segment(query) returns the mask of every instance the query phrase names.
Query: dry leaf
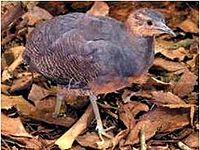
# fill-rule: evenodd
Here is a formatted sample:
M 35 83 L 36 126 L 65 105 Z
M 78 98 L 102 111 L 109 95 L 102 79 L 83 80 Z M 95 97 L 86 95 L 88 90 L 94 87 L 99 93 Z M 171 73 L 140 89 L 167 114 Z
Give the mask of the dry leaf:
M 197 24 L 199 23 L 199 11 L 195 9 L 192 9 L 191 12 L 191 16 L 190 17 L 193 22 Z
M 19 136 L 28 137 L 33 137 L 28 133 L 27 133 L 19 117 L 17 118 L 12 118 L 8 117 L 5 115 L 1 113 L 1 130 L 2 134 L 7 135 Z
M 192 73 L 194 70 L 194 72 L 198 70 L 199 64 L 199 54 L 193 54 L 193 55 L 192 59 L 186 62 L 186 64 L 188 64 L 191 68 Z
M 153 64 L 154 66 L 159 67 L 166 70 L 170 72 L 180 71 L 180 70 L 184 71 L 186 68 L 187 67 L 182 64 L 177 62 L 170 61 L 160 58 L 155 58 Z
M 171 46 L 172 44 L 173 46 L 173 42 L 172 41 L 168 41 L 161 39 L 157 38 L 159 39 L 155 40 L 155 49 L 154 47 L 155 54 L 156 54 L 166 49 L 169 49 L 167 47 Z
M 45 98 L 42 100 L 33 102 L 35 103 L 35 109 L 32 109 L 29 114 L 29 117 L 34 119 L 49 123 L 50 124 L 54 124 L 63 126 L 68 127 L 69 127 L 76 121 L 77 117 L 75 114 L 70 114 L 69 116 L 57 117 L 53 117 L 53 113 L 55 112 L 56 98 L 55 96 L 50 96 Z
M 198 148 L 199 146 L 199 132 L 193 132 L 193 133 L 188 136 L 188 137 L 183 140 L 184 143 L 190 147 L 194 148 Z
M 179 29 L 180 27 L 183 31 L 193 33 L 198 33 L 199 32 L 198 25 L 192 21 L 192 20 L 188 18 L 189 19 L 187 19 L 184 21 L 179 25 L 178 24 Z
M 152 100 L 151 101 L 159 105 L 172 104 L 182 105 L 187 104 L 177 96 L 173 94 L 170 92 L 157 91 L 153 91 L 151 92 L 152 96 Z
M 130 102 L 131 101 L 131 97 L 133 96 L 140 97 L 147 99 L 151 99 L 152 97 L 151 93 L 147 90 L 140 90 L 142 91 L 134 92 L 130 92 L 129 90 L 129 95 L 128 92 L 124 92 L 123 96 L 122 94 L 123 97 L 122 98 L 124 103 Z M 127 93 L 128 95 L 126 95 Z
M 93 132 L 91 133 L 87 133 L 82 136 L 79 136 L 76 140 L 79 144 L 85 147 L 89 147 L 95 149 L 106 149 L 112 146 L 112 144 L 111 140 L 106 139 L 103 141 L 99 142 L 100 140 L 97 134 Z
M 21 57 L 21 55 L 23 52 L 25 48 L 23 47 L 25 46 L 15 46 L 17 47 L 13 47 L 5 51 L 2 55 L 2 61 L 6 62 L 5 63 L 4 67 L 7 67 L 12 64 L 13 60 L 14 62 L 16 58 L 17 59 L 20 55 Z
M 19 52 L 17 57 L 8 68 L 4 69 L 3 73 L 2 74 L 2 82 L 3 82 L 12 78 L 13 74 L 12 74 L 17 67 L 18 66 L 22 63 L 23 59 L 22 56 L 23 50 L 24 52 L 25 47 L 21 46 L 20 47 L 16 47 L 15 50 L 17 48 L 18 52 Z
M 32 82 L 32 76 L 30 75 L 26 75 L 28 76 L 23 76 L 23 77 L 16 80 L 15 79 L 10 89 L 10 91 L 11 93 L 27 89 L 31 86 Z
M 28 96 L 28 99 L 34 102 L 35 101 L 39 101 L 46 97 L 53 94 L 52 93 L 52 92 L 46 89 L 35 84 L 33 84 L 30 92 Z
M 120 107 L 119 112 L 120 120 L 122 120 L 125 125 L 128 129 L 132 129 L 134 126 L 136 122 L 136 119 L 135 121 L 134 116 L 136 116 L 139 112 L 143 111 L 147 111 L 149 110 L 148 106 L 142 103 L 136 102 L 129 102 L 125 104 Z
M 109 15 L 114 18 L 116 18 L 116 19 L 121 21 L 125 21 L 125 20 L 130 12 L 133 10 L 134 4 L 133 6 L 131 1 L 131 3 L 129 2 L 114 2 L 116 3 L 112 3 L 114 4 L 110 6 L 110 11 Z
M 9 91 L 8 91 L 10 88 L 10 86 L 3 84 L 1 84 L 1 90 L 2 94 L 9 95 Z
M 164 145 L 166 146 L 148 146 L 148 150 L 171 150 L 168 145 Z
M 80 2 L 78 1 L 74 1 L 71 6 L 73 9 L 78 10 L 83 9 L 90 8 L 90 6 L 95 2 L 91 1 L 84 1 Z
M 20 149 L 39 149 L 37 150 L 42 149 L 44 149 L 44 144 L 48 145 L 47 144 L 49 143 L 46 142 L 47 140 L 44 142 L 44 139 L 41 143 L 41 139 L 38 137 L 26 138 L 28 137 L 15 137 L 14 141 L 15 140 L 17 140 L 22 143 L 23 143 L 23 147 Z M 18 150 L 17 148 L 16 150 Z
M 35 107 L 24 99 L 22 96 L 9 96 L 2 94 L 1 95 L 1 108 L 4 109 L 9 109 L 14 106 L 15 107 L 23 114 L 26 115 L 30 114 L 31 111 L 35 110 Z
M 125 145 L 129 145 L 138 143 L 139 141 L 139 133 L 142 127 L 144 127 L 145 131 L 145 139 L 147 140 L 154 136 L 158 129 L 158 128 L 155 124 L 150 121 L 152 120 L 142 120 L 144 121 L 139 121 L 135 126 L 130 132 L 128 136 L 127 137 L 125 144 Z
M 196 84 L 197 76 L 192 73 L 187 69 L 186 69 L 181 77 L 178 82 L 174 84 L 173 93 L 179 96 L 179 97 L 183 97 L 187 95 L 192 92 L 193 89 L 195 84 Z
M 153 136 L 156 132 L 167 133 L 171 132 L 177 129 L 184 127 L 184 126 L 189 124 L 190 121 L 188 115 L 189 113 L 184 109 L 175 109 L 161 108 L 157 108 L 147 113 L 141 117 L 138 121 L 138 122 L 131 131 L 128 137 L 127 138 L 126 144 L 134 144 L 139 142 L 139 137 L 138 137 L 141 127 L 145 126 L 144 127 L 145 135 L 146 140 L 147 140 Z
M 161 54 L 172 60 L 175 60 L 173 59 L 178 58 L 178 60 L 183 61 L 183 60 L 187 54 L 187 50 L 186 52 L 185 48 L 181 47 L 175 50 L 165 49 L 159 52 L 161 53 Z
M 91 9 L 88 11 L 87 10 L 87 14 L 93 15 L 96 16 L 107 16 L 109 13 L 109 5 L 108 7 L 107 3 L 99 1 L 96 1 L 93 5 Z
M 2 31 L 8 29 L 8 27 L 11 23 L 15 21 L 19 18 L 21 17 L 21 16 L 25 11 L 23 7 L 24 7 L 22 3 L 23 2 L 17 1 L 19 2 L 15 1 L 9 1 L 3 2 L 2 0 L 1 7 L 1 24 L 2 22 L 1 29 Z
M 52 18 L 53 16 L 47 11 L 46 10 L 39 7 L 35 6 L 32 10 L 26 13 L 22 16 L 24 20 L 25 19 L 28 19 L 28 24 L 31 25 L 35 25 L 45 20 L 48 20 Z
M 124 140 L 122 139 L 124 138 L 128 135 L 129 131 L 129 129 L 126 129 L 121 131 L 112 139 L 113 147 L 112 146 L 113 150 L 120 142 L 120 141 Z

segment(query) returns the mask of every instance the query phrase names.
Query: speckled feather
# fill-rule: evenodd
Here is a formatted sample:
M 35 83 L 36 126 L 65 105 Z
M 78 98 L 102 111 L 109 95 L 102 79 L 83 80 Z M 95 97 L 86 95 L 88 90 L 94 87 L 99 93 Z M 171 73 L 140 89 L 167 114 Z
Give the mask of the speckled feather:
M 150 65 L 153 59 L 153 53 L 152 49 L 153 43 L 153 37 L 144 37 L 131 35 L 126 32 L 124 24 L 116 20 L 109 17 L 96 17 L 81 13 L 72 13 L 65 15 L 56 17 L 42 25 L 38 26 L 32 33 L 27 42 L 26 49 L 23 56 L 25 61 L 29 64 L 32 69 L 42 74 L 47 78 L 54 81 L 59 84 L 68 84 L 70 79 L 77 84 L 79 88 L 87 87 L 88 84 L 93 82 L 101 84 L 112 82 L 115 77 L 120 80 L 124 80 L 129 77 L 143 73 Z

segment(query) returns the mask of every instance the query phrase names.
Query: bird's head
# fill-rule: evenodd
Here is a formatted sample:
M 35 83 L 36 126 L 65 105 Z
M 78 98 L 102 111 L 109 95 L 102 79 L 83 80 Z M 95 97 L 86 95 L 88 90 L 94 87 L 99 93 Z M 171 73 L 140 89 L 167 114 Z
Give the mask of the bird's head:
M 126 24 L 127 29 L 131 31 L 134 35 L 135 34 L 143 36 L 151 36 L 158 35 L 163 33 L 167 33 L 172 35 L 175 36 L 175 34 L 172 29 L 170 29 L 167 25 L 166 27 L 164 16 L 158 12 L 151 9 L 143 8 L 144 9 L 140 9 L 131 13 L 128 17 L 125 24 Z

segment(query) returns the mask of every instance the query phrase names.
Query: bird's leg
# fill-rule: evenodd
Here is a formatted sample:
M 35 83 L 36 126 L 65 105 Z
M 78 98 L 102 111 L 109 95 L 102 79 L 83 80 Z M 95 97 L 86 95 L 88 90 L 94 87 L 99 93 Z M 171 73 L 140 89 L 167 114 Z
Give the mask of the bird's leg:
M 63 100 L 64 100 L 65 96 L 66 95 L 64 91 L 65 89 L 66 88 L 60 85 L 57 85 L 57 90 L 56 99 L 56 103 L 55 110 L 53 114 L 53 117 L 58 117 L 58 115 L 59 115 Z
M 69 81 L 69 83 L 67 87 L 67 88 L 66 90 L 66 86 L 61 85 L 57 85 L 57 94 L 56 103 L 55 110 L 53 114 L 53 117 L 58 117 L 58 115 L 59 115 L 62 104 L 66 95 L 66 92 L 70 92 L 69 91 L 71 87 L 71 84 L 73 79 L 72 77 Z
M 108 138 L 112 138 L 108 133 L 107 135 L 105 128 L 104 130 L 100 115 L 96 100 L 97 100 L 97 97 L 93 94 L 92 93 L 89 97 L 90 100 L 93 108 L 93 112 L 94 112 L 97 123 L 96 129 L 98 130 L 99 137 L 100 137 L 103 142 L 104 140 L 103 138 L 102 135 L 107 137 Z

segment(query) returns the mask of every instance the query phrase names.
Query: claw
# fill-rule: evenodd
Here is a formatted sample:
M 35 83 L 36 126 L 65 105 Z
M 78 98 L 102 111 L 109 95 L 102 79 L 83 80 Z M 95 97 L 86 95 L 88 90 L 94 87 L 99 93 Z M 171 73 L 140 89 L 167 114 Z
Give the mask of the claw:
M 98 132 L 98 134 L 102 141 L 104 140 L 103 137 L 104 136 L 107 138 L 112 139 L 113 137 L 107 133 L 106 132 L 116 127 L 112 126 L 108 128 L 104 129 L 102 126 L 98 126 L 97 124 L 96 129 Z
M 113 129 L 113 127 L 107 128 L 109 129 L 104 129 L 103 126 L 100 116 L 98 107 L 96 102 L 97 98 L 96 96 L 91 94 L 90 96 L 90 100 L 93 107 L 93 112 L 94 110 L 95 117 L 97 121 L 97 125 L 96 128 L 98 132 L 99 138 L 100 136 L 101 141 L 104 141 L 103 136 L 108 137 L 106 138 L 112 139 L 112 136 L 106 133 L 106 131 Z

